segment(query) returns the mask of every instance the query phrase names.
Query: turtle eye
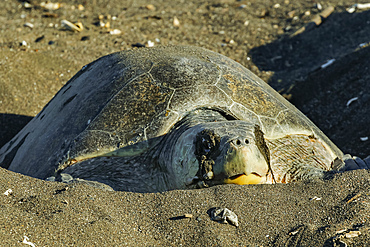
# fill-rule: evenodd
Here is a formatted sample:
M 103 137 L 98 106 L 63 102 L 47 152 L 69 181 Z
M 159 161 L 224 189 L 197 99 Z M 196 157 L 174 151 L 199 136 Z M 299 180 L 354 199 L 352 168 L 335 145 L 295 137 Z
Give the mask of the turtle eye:
M 208 153 L 209 151 L 210 153 L 211 147 L 211 143 L 205 139 L 203 138 L 202 137 L 202 142 L 204 149 L 204 151 Z

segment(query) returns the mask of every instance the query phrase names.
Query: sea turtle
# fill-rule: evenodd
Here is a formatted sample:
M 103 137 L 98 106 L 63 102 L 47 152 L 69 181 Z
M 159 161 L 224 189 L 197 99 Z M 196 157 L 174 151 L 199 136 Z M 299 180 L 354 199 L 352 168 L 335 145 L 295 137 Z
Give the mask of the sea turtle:
M 0 165 L 13 171 L 43 179 L 50 177 L 63 180 L 62 174 L 68 174 L 74 178 L 104 183 L 116 190 L 150 192 L 201 187 L 226 183 L 249 184 L 281 182 L 285 183 L 297 180 L 323 176 L 332 170 L 342 170 L 368 168 L 370 162 L 346 157 L 309 119 L 253 73 L 238 63 L 220 54 L 201 48 L 181 46 L 163 46 L 154 48 L 143 48 L 115 53 L 101 58 L 82 68 L 55 96 L 33 120 L 0 150 Z

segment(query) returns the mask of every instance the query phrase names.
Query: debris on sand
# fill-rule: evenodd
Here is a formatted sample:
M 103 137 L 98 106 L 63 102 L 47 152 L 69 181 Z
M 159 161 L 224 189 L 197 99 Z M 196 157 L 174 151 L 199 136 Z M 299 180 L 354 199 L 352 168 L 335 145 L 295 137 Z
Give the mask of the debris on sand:
M 12 189 L 9 189 L 5 191 L 4 194 L 4 195 L 8 196 L 12 194 L 13 193 Z
M 364 10 L 365 9 L 369 9 L 370 7 L 370 3 L 364 3 L 366 4 L 357 3 L 359 4 L 355 4 L 348 8 L 347 7 L 347 12 L 349 13 L 353 13 L 357 10 L 355 9 L 360 9 Z
M 216 208 L 212 208 L 208 210 L 208 214 L 210 215 L 211 220 L 220 222 L 221 223 L 226 224 L 228 223 L 237 227 L 239 226 L 238 222 L 238 218 L 236 214 L 230 210 L 226 208 L 222 208 L 218 207 Z
M 308 31 L 312 29 L 317 26 L 321 25 L 323 20 L 324 20 L 334 11 L 334 7 L 333 6 L 329 6 L 320 13 L 315 16 L 311 20 L 308 24 L 301 28 L 291 35 L 292 37 L 304 32 L 304 31 Z
M 62 27 L 66 29 L 67 30 L 71 31 L 80 32 L 83 30 L 83 26 L 81 22 L 79 22 L 73 23 L 67 20 L 62 20 L 61 23 Z

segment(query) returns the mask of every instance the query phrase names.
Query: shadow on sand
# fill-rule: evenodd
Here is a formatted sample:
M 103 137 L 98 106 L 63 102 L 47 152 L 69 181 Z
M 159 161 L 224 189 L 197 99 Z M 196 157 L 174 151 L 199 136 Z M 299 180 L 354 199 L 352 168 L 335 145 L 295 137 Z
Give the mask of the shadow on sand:
M 370 11 L 350 14 L 346 12 L 332 14 L 319 26 L 295 36 L 284 36 L 272 43 L 252 49 L 250 54 L 254 63 L 262 70 L 275 72 L 268 83 L 277 90 L 284 94 L 326 134 L 346 153 L 350 153 L 361 157 L 365 157 L 370 154 L 370 92 L 370 49 L 369 45 L 370 37 Z M 325 68 L 320 67 L 330 59 L 335 59 L 333 63 Z M 368 140 L 364 141 L 367 136 Z

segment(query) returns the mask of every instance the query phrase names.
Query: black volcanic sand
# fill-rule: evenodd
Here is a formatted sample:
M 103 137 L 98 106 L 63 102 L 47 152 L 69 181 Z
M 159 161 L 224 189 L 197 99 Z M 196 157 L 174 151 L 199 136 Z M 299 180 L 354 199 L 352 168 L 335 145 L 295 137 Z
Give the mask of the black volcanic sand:
M 319 11 L 311 1 L 232 1 L 154 1 L 152 9 L 147 1 L 90 1 L 82 2 L 66 0 L 58 10 L 46 10 L 39 6 L 40 1 L 31 1 L 30 9 L 20 1 L 3 1 L 0 10 L 0 146 L 10 140 L 52 97 L 82 66 L 104 55 L 129 48 L 138 43 L 145 44 L 150 40 L 155 44 L 184 44 L 200 46 L 223 54 L 243 64 L 288 98 L 320 127 L 343 151 L 363 158 L 370 154 L 370 141 L 361 141 L 362 137 L 370 137 L 370 59 L 370 49 L 366 43 L 370 41 L 370 11 L 357 11 L 351 14 L 345 10 L 356 1 L 330 1 L 335 10 L 321 25 L 293 37 L 294 32 L 308 23 Z M 289 184 L 242 186 L 227 185 L 198 190 L 145 194 L 122 192 L 108 192 L 83 185 L 71 185 L 43 181 L 0 169 L 0 243 L 4 246 L 19 246 L 26 235 L 35 246 L 122 246 L 180 246 L 345 246 L 363 246 L 370 241 L 369 226 L 369 171 L 362 170 L 338 174 L 327 180 Z M 213 207 L 227 207 L 239 216 L 239 228 L 211 221 L 206 211 Z M 84 24 L 84 31 L 77 33 L 63 30 L 60 23 L 63 19 Z M 108 29 L 96 26 L 99 15 L 103 15 L 102 23 L 110 22 L 110 29 L 120 29 L 121 35 L 110 35 Z M 319 67 L 330 59 L 336 59 L 333 64 L 325 68 Z M 174 16 L 181 22 L 178 27 L 173 25 Z M 7 196 L 2 193 L 11 188 L 13 193 Z M 329 2 L 321 1 L 323 9 L 329 6 Z M 185 214 L 193 214 L 192 218 L 180 218 Z M 33 24 L 33 28 L 22 26 L 27 22 Z M 78 10 L 78 3 L 83 4 L 84 10 Z M 348 100 L 358 98 L 347 106 Z

